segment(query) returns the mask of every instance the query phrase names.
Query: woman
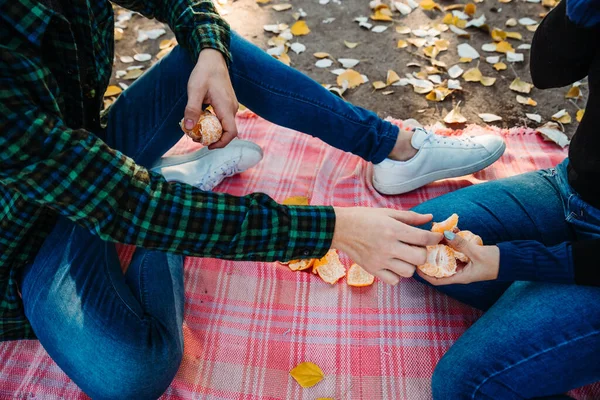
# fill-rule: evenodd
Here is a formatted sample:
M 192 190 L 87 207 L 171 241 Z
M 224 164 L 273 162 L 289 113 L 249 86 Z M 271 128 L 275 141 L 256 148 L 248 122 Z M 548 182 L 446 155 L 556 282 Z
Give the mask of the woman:
M 469 244 L 451 232 L 444 233 L 449 244 L 468 255 L 472 261 L 460 272 L 451 278 L 437 279 L 420 274 L 423 279 L 449 295 L 486 312 L 451 348 L 439 362 L 433 375 L 432 386 L 434 399 L 481 399 L 568 398 L 561 393 L 600 380 L 600 262 L 597 252 L 600 247 L 600 126 L 596 112 L 600 114 L 600 1 L 569 0 L 561 2 L 544 20 L 536 32 L 532 45 L 531 72 L 535 85 L 541 88 L 564 86 L 589 76 L 589 95 L 586 112 L 571 143 L 568 158 L 556 167 L 470 187 L 437 198 L 416 207 L 414 211 L 434 214 L 434 220 L 441 220 L 456 212 L 460 217 L 460 227 L 480 234 L 487 246 L 482 247 Z

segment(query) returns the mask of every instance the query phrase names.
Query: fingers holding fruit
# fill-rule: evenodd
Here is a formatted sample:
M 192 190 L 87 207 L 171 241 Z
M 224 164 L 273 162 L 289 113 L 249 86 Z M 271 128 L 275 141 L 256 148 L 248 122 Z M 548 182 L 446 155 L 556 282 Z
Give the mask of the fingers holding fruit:
M 208 111 L 203 111 L 198 118 L 197 122 L 191 129 L 187 129 L 187 125 L 185 123 L 185 119 L 182 119 L 180 126 L 185 133 L 196 142 L 200 143 L 205 146 L 208 146 L 219 141 L 221 138 L 223 133 L 223 129 L 220 122 L 217 117 Z

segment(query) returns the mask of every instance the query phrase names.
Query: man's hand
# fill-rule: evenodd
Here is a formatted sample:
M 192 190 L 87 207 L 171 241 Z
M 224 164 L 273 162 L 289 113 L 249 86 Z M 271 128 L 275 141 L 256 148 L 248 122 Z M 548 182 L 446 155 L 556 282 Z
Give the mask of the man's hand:
M 203 104 L 210 104 L 214 110 L 223 127 L 223 136 L 219 141 L 209 146 L 210 149 L 221 148 L 225 146 L 237 136 L 237 127 L 234 119 L 238 109 L 238 103 L 231 82 L 227 65 L 223 56 L 218 50 L 206 48 L 201 51 L 196 65 L 190 76 L 188 83 L 188 101 L 185 111 L 184 120 L 184 127 L 188 130 L 193 128 L 201 115 Z
M 431 221 L 432 216 L 419 214 L 409 211 L 402 211 L 387 209 L 357 208 L 335 208 L 336 218 L 336 223 L 332 247 L 343 251 L 354 261 L 370 273 L 378 277 L 385 282 L 394 285 L 398 283 L 401 277 L 410 277 L 414 274 L 416 266 L 425 263 L 426 257 L 426 250 L 425 246 L 438 244 L 442 238 L 441 234 L 417 228 L 410 225 L 421 225 Z
M 497 279 L 499 271 L 500 252 L 498 246 L 481 246 L 466 240 L 460 236 L 446 230 L 444 234 L 446 242 L 449 246 L 469 257 L 470 261 L 466 266 L 459 270 L 455 275 L 445 278 L 437 278 L 429 276 L 418 270 L 418 274 L 425 280 L 433 285 L 462 284 L 466 284 L 476 282 L 493 280 Z

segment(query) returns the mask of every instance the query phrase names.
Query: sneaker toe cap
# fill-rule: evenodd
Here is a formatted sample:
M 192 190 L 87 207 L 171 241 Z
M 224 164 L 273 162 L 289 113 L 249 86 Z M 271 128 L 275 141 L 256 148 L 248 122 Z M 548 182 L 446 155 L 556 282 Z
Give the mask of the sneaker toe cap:
M 473 141 L 481 146 L 487 150 L 490 154 L 494 154 L 501 151 L 505 148 L 505 143 L 501 136 L 495 135 L 483 135 L 477 136 L 472 138 Z

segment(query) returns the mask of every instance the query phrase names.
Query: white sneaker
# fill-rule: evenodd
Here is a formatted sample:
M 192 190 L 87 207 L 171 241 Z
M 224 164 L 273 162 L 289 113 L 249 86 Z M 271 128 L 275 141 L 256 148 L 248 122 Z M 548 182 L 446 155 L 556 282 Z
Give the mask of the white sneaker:
M 471 137 L 449 137 L 438 135 L 421 128 L 415 128 L 411 142 L 412 146 L 419 151 L 414 157 L 406 161 L 396 161 L 388 159 L 374 166 L 373 179 L 373 184 L 376 190 L 383 194 L 399 194 L 408 192 L 437 180 L 467 175 L 485 168 L 501 157 L 505 150 L 506 146 L 502 138 L 495 135 L 486 135 Z
M 210 150 L 206 147 L 194 152 L 183 155 L 165 157 L 151 167 L 151 171 L 162 174 L 168 181 L 175 181 L 187 183 L 205 191 L 211 191 L 226 178 L 245 171 L 254 166 L 262 159 L 263 155 L 262 149 L 255 143 L 243 140 L 235 139 L 224 148 L 220 149 Z

